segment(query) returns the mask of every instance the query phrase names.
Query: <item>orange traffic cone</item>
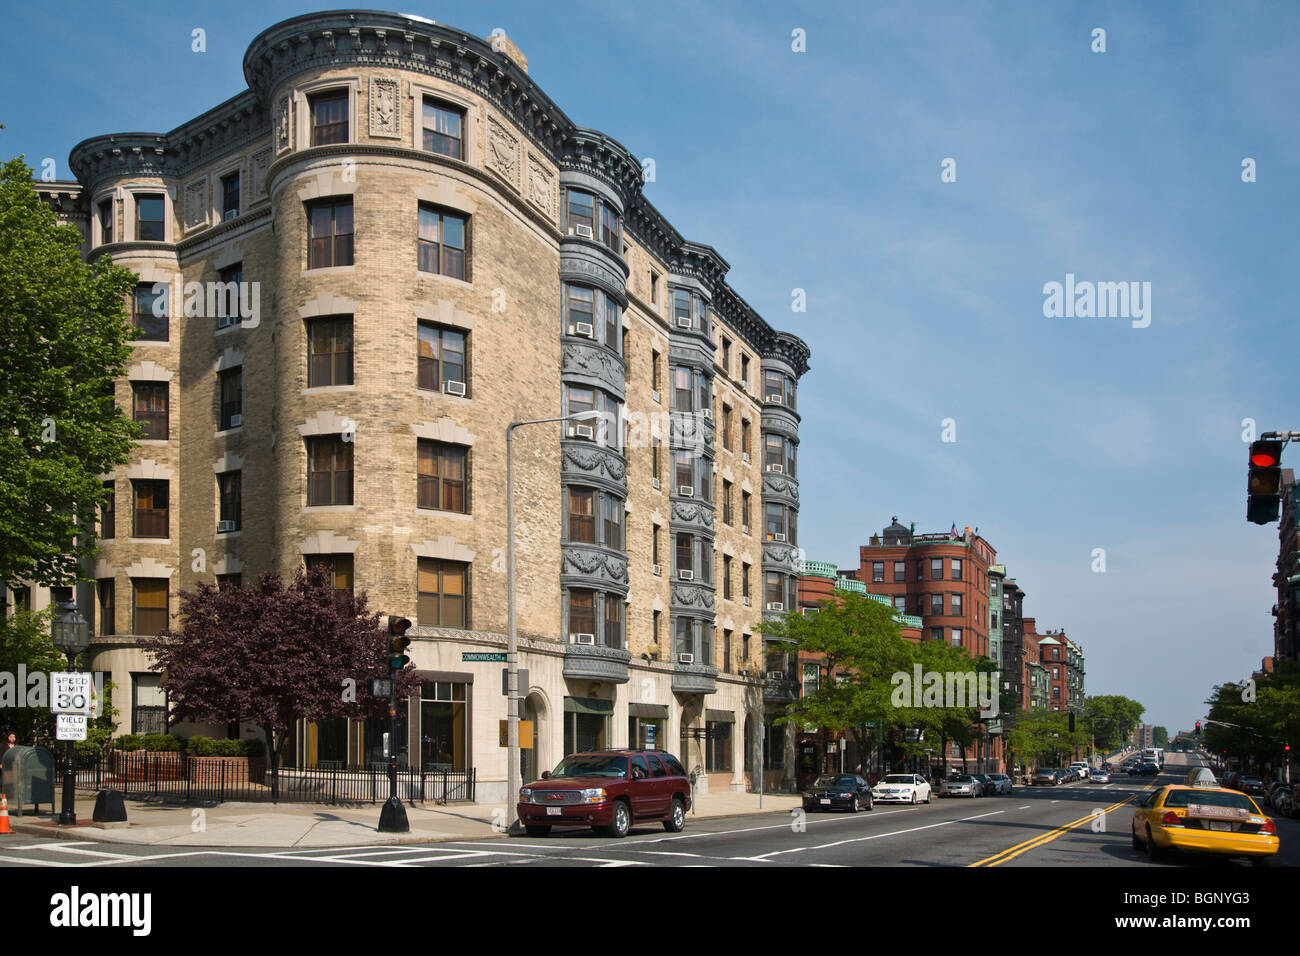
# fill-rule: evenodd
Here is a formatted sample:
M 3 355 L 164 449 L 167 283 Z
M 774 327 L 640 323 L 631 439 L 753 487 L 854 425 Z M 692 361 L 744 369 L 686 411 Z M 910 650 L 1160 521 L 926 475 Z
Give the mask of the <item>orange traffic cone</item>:
M 7 797 L 0 793 L 0 834 L 10 834 L 13 832 L 10 825 L 7 803 Z

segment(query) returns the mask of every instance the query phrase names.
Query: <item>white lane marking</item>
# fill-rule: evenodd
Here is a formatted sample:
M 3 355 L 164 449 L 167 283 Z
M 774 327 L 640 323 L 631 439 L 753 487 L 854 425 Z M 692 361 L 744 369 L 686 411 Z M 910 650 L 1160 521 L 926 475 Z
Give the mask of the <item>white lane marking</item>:
M 693 853 L 669 851 L 642 851 L 650 855 L 657 855 L 681 857 L 699 858 L 703 855 Z
M 104 852 L 93 850 L 83 849 L 74 846 L 56 845 L 52 845 L 44 848 L 44 849 L 55 852 L 62 852 L 110 858 L 120 860 L 130 860 L 136 858 L 129 854 Z
M 72 867 L 83 865 L 69 862 L 57 861 L 49 861 L 32 858 L 28 858 L 0 856 L 0 862 L 9 862 L 26 865 L 52 866 L 55 867 Z
M 612 860 L 607 858 L 573 857 L 572 859 L 581 861 L 598 863 L 603 867 L 643 866 L 649 864 L 638 861 L 626 861 Z
M 813 863 L 808 866 L 815 867 L 831 867 L 844 868 L 848 865 L 840 864 L 817 863 Z
M 764 859 L 787 853 L 800 852 L 807 850 L 817 850 L 914 832 L 982 818 L 1003 813 L 1004 811 L 999 810 L 969 817 L 901 830 L 847 839 L 810 847 L 800 847 L 770 852 L 754 859 Z
M 1026 805 L 1022 806 L 1017 808 L 1018 809 L 1027 809 L 1031 808 L 1032 805 Z

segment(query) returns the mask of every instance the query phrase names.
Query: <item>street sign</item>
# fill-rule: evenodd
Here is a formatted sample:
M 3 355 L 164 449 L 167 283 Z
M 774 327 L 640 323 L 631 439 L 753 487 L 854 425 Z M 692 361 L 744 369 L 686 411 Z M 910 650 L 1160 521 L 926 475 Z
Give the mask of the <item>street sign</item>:
M 462 662 L 490 662 L 507 663 L 507 657 L 505 653 L 467 652 L 462 652 Z
M 525 720 L 519 720 L 518 725 L 519 746 L 520 750 L 533 749 L 534 745 L 534 722 Z M 499 720 L 499 746 L 508 748 L 508 720 Z
M 54 672 L 52 678 L 51 711 L 56 714 L 77 714 L 88 716 L 92 713 L 92 674 L 73 672 Z
M 377 699 L 387 699 L 393 697 L 393 682 L 392 678 L 371 678 L 371 696 Z
M 56 715 L 56 739 L 62 741 L 83 741 L 87 739 L 87 729 L 88 721 L 87 716 L 82 714 L 61 713 Z

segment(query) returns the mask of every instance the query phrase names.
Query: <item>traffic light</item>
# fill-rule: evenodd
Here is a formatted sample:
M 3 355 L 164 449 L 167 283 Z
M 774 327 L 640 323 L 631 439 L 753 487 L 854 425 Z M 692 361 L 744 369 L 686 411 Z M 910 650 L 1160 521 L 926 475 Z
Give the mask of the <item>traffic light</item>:
M 1195 733 L 1198 737 L 1201 733 L 1201 722 L 1197 721 L 1195 725 Z
M 1068 731 L 1073 734 L 1076 730 L 1076 717 L 1074 712 L 1070 710 L 1068 717 Z
M 1258 524 L 1265 524 L 1278 520 L 1281 497 L 1281 467 L 1280 458 L 1284 442 L 1277 440 L 1266 439 L 1253 442 L 1250 447 L 1247 514 L 1248 521 Z
M 404 653 L 412 640 L 404 634 L 411 626 L 411 620 L 389 614 L 388 620 L 389 654 L 389 669 L 394 672 L 401 670 L 410 663 L 410 657 Z

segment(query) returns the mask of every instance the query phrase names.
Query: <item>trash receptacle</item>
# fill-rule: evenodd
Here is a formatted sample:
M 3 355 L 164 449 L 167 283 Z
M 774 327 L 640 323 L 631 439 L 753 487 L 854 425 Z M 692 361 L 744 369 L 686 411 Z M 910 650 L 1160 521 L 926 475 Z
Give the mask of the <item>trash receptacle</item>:
M 0 760 L 0 764 L 3 768 L 3 791 L 11 813 L 16 816 L 22 816 L 24 805 L 31 805 L 38 810 L 41 803 L 48 804 L 52 812 L 54 800 L 54 762 L 52 753 L 45 748 L 19 745 L 8 749 Z

